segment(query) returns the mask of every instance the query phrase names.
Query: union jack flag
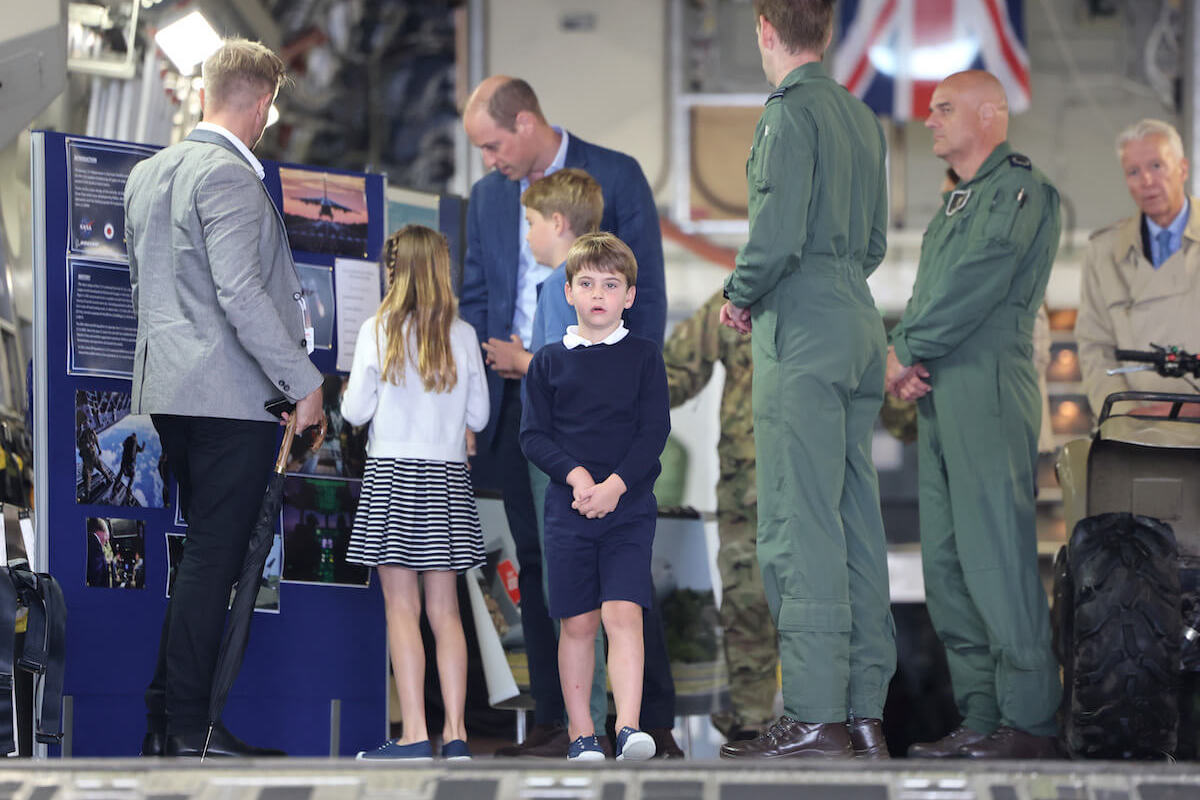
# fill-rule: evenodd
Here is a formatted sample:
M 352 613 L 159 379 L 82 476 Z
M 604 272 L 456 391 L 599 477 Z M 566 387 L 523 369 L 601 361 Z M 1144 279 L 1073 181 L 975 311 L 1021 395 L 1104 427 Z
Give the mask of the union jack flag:
M 926 118 L 933 89 L 945 76 L 964 69 L 979 68 L 993 73 L 1005 87 L 1011 112 L 1026 111 L 1030 103 L 1029 59 L 1024 44 L 1022 0 L 845 0 L 841 5 L 841 35 L 833 61 L 833 77 L 878 113 L 898 120 Z

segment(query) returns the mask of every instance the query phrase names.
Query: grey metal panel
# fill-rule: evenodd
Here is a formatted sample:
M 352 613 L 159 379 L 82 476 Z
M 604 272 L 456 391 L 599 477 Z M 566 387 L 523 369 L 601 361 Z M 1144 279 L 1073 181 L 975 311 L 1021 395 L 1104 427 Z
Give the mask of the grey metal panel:
M 56 25 L 0 43 L 0 110 L 0 147 L 5 146 L 60 94 L 66 86 L 66 0 L 60 0 L 61 11 Z M 5 35 L 0 31 L 0 41 Z

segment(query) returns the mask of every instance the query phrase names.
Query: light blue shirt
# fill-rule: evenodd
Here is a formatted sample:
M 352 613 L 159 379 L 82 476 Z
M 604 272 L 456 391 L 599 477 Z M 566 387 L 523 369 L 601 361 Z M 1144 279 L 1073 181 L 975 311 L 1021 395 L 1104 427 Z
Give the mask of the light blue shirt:
M 519 256 L 517 290 L 512 329 L 521 339 L 524 347 L 532 352 L 532 340 L 533 320 L 537 304 L 537 286 L 544 281 L 551 272 L 551 268 L 538 264 L 531 251 L 526 240 L 529 229 L 525 216 L 525 209 L 522 204 L 519 208 Z M 564 166 L 569 137 L 566 131 L 559 127 L 553 125 L 554 130 L 562 136 L 560 146 L 552 162 L 546 169 L 544 175 L 550 175 Z M 531 183 L 526 176 L 520 180 L 520 191 L 522 195 Z
M 530 352 L 535 353 L 547 343 L 560 341 L 569 326 L 575 325 L 578 321 L 578 316 L 573 306 L 568 303 L 565 296 L 565 262 L 549 274 L 542 284 L 539 292 L 534 320 Z
M 1189 219 L 1190 207 L 1190 202 L 1185 196 L 1185 205 L 1170 224 L 1165 228 L 1161 227 L 1155 223 L 1147 216 L 1146 221 L 1149 232 L 1152 265 L 1156 270 L 1177 251 L 1182 247 L 1182 235 Z M 1165 237 L 1160 235 L 1165 232 Z M 1166 243 L 1164 247 L 1164 238 Z

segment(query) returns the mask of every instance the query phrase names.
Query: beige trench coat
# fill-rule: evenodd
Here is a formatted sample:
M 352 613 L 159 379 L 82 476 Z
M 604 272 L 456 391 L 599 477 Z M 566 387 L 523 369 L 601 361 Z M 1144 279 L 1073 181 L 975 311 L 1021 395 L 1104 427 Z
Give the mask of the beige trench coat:
M 1108 393 L 1128 390 L 1191 393 L 1196 391 L 1189 382 L 1161 377 L 1151 371 L 1108 376 L 1104 370 L 1116 366 L 1114 348 L 1148 350 L 1151 344 L 1177 345 L 1194 354 L 1200 347 L 1200 210 L 1193 196 L 1181 248 L 1156 270 L 1143 252 L 1140 214 L 1095 232 L 1089 242 L 1082 273 L 1081 301 L 1075 329 L 1084 386 L 1093 412 L 1098 415 Z M 1119 404 L 1115 411 L 1128 410 L 1130 404 Z

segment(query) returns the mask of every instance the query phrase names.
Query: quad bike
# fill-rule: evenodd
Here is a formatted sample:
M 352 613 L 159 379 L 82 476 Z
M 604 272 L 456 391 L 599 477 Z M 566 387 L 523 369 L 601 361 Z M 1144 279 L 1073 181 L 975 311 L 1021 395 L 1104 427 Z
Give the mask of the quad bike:
M 1060 714 L 1065 748 L 1074 757 L 1111 758 L 1195 757 L 1194 707 L 1200 660 L 1200 536 L 1200 417 L 1200 394 L 1120 392 L 1106 398 L 1093 437 L 1070 442 L 1058 456 L 1056 467 L 1070 539 L 1055 560 L 1052 618 L 1056 654 L 1062 666 L 1064 690 Z M 1200 377 L 1200 358 L 1183 350 L 1152 345 L 1153 351 L 1116 350 L 1117 361 L 1139 362 L 1109 373 L 1154 370 L 1164 377 Z M 1113 412 L 1114 403 L 1172 403 L 1166 417 Z

